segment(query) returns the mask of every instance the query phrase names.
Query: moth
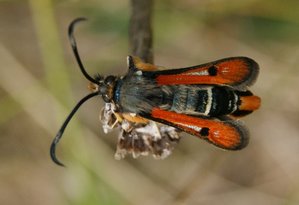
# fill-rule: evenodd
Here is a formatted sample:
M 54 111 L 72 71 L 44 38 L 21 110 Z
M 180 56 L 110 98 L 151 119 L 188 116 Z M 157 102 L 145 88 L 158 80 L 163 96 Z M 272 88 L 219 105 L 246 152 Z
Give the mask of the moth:
M 105 133 L 117 127 L 120 131 L 115 158 L 120 159 L 131 153 L 134 157 L 151 154 L 156 158 L 166 158 L 180 139 L 180 132 L 187 133 L 225 150 L 240 150 L 247 146 L 249 137 L 247 128 L 237 119 L 251 113 L 260 107 L 261 99 L 247 89 L 258 79 L 259 67 L 255 61 L 247 57 L 230 57 L 204 64 L 183 68 L 165 70 L 158 66 L 146 63 L 137 57 L 131 56 L 127 57 L 128 72 L 123 76 L 110 75 L 106 77 L 99 75 L 93 78 L 86 72 L 79 55 L 74 34 L 75 24 L 86 19 L 78 18 L 69 25 L 69 37 L 72 48 L 82 74 L 90 81 L 89 87 L 92 92 L 79 101 L 73 109 L 63 124 L 52 143 L 50 153 L 53 161 L 59 165 L 63 165 L 57 158 L 55 152 L 57 144 L 61 138 L 67 125 L 75 113 L 84 102 L 96 96 L 101 96 L 105 104 L 100 114 L 100 118 L 102 122 Z

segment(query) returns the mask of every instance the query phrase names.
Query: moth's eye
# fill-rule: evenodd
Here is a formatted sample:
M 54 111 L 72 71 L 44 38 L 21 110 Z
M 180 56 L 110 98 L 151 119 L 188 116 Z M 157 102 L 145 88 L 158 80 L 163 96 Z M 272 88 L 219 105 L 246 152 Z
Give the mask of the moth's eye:
M 105 79 L 104 83 L 109 85 L 113 83 L 115 81 L 116 77 L 115 76 L 111 76 L 112 75 L 108 76 L 105 78 Z

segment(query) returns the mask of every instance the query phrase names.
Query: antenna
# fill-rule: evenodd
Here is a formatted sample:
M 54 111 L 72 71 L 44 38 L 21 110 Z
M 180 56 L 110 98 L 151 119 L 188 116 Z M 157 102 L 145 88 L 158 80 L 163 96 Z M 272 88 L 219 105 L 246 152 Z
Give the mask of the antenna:
M 64 164 L 59 161 L 56 156 L 56 149 L 57 145 L 62 137 L 63 134 L 65 129 L 72 118 L 77 111 L 80 107 L 83 104 L 88 100 L 100 94 L 99 91 L 97 91 L 89 94 L 80 100 L 69 114 L 59 130 L 54 139 L 51 145 L 50 150 L 50 155 L 52 159 L 57 165 L 64 166 Z M 81 18 L 74 19 L 70 24 L 68 30 L 68 34 L 70 43 L 77 62 L 82 73 L 85 77 L 87 79 L 91 82 L 98 85 L 103 78 L 102 76 L 98 76 L 97 79 L 92 78 L 87 72 L 84 67 L 79 54 L 77 47 L 76 40 L 74 34 L 74 30 L 75 26 L 78 22 L 88 20 L 85 18 Z
M 81 21 L 86 21 L 87 19 L 83 17 L 81 17 L 72 21 L 69 26 L 68 33 L 70 43 L 74 54 L 77 62 L 81 71 L 85 77 L 87 79 L 92 82 L 96 84 L 99 84 L 99 82 L 88 74 L 84 67 L 83 63 L 82 62 L 78 51 L 77 46 L 76 40 L 74 34 L 74 29 L 76 24 Z M 101 75 L 100 77 L 102 78 Z
M 52 159 L 57 165 L 64 166 L 64 164 L 59 161 L 56 156 L 56 147 L 61 138 L 63 134 L 65 129 L 72 118 L 76 112 L 80 107 L 81 105 L 91 98 L 96 96 L 100 93 L 96 92 L 95 93 L 91 93 L 86 96 L 80 100 L 67 117 L 66 119 L 59 130 L 54 139 L 51 145 L 50 150 L 50 155 Z

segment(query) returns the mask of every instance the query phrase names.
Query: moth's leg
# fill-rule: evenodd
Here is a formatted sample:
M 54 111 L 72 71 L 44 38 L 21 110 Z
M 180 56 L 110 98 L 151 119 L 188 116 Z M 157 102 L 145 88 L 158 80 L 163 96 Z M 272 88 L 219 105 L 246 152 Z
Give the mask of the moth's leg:
M 107 133 L 114 128 L 119 124 L 121 123 L 123 119 L 120 113 L 115 112 L 115 106 L 111 103 L 105 103 L 105 105 L 101 111 L 100 114 L 99 118 L 103 125 L 104 132 Z
M 144 124 L 146 124 L 150 121 L 142 117 L 135 115 L 137 114 L 131 113 L 122 113 L 122 117 L 130 122 Z

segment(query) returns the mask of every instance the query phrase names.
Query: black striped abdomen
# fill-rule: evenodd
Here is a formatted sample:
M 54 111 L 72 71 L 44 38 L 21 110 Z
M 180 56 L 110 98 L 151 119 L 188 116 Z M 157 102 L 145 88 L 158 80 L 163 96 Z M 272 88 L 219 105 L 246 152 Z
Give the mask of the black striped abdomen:
M 220 116 L 229 114 L 233 112 L 237 109 L 238 97 L 233 90 L 226 87 L 210 86 L 199 86 L 193 85 L 191 86 L 174 86 L 173 98 L 170 110 L 178 113 L 182 113 L 194 115 L 215 116 Z

